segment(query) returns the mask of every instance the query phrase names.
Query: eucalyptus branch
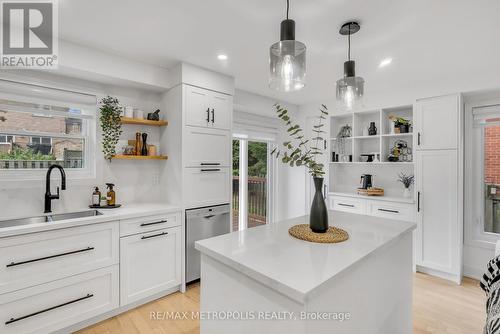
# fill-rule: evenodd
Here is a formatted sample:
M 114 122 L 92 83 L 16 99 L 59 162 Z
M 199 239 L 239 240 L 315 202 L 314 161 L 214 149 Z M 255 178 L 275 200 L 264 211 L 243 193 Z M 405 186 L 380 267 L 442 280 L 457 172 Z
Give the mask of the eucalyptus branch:
M 284 142 L 282 150 L 276 148 L 270 153 L 277 158 L 281 157 L 282 162 L 291 166 L 291 167 L 304 165 L 313 177 L 320 177 L 325 174 L 323 164 L 317 162 L 317 157 L 323 154 L 320 148 L 320 142 L 324 140 L 322 134 L 326 132 L 321 129 L 325 126 L 323 122 L 328 114 L 327 107 L 324 105 L 321 106 L 317 124 L 313 126 L 312 130 L 315 134 L 315 137 L 309 139 L 304 136 L 303 131 L 299 124 L 294 123 L 288 114 L 288 110 L 284 108 L 279 104 L 275 104 L 276 111 L 278 118 L 282 120 L 284 124 L 288 127 L 286 131 L 291 140 Z M 314 146 L 308 145 L 314 141 Z

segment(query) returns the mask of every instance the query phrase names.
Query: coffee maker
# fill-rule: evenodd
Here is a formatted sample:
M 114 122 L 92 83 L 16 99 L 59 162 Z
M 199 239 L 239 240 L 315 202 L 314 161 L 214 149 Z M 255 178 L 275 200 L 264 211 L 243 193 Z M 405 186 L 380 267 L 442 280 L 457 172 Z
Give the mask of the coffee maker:
M 372 175 L 368 174 L 362 174 L 360 182 L 361 187 L 359 188 L 362 189 L 367 189 L 372 188 Z

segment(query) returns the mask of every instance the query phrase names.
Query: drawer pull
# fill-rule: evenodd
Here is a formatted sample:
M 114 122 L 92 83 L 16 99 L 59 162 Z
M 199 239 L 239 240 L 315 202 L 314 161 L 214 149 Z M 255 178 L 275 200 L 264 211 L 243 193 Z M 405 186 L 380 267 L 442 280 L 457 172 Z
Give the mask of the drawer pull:
M 12 318 L 4 323 L 6 324 L 4 325 L 8 325 L 12 323 L 32 317 L 52 310 L 72 304 L 83 300 L 88 299 L 94 296 L 93 294 L 87 294 L 86 296 L 82 297 L 51 307 L 20 317 L 16 318 Z
M 400 212 L 396 210 L 392 210 L 379 208 L 378 210 L 380 211 L 392 213 L 398 213 Z
M 141 223 L 140 226 L 143 227 L 154 225 L 160 224 L 167 223 L 167 220 L 160 220 L 162 221 L 147 223 Z
M 166 235 L 169 233 L 167 232 L 163 232 L 158 234 L 147 236 L 142 236 L 141 238 L 142 240 L 152 238 L 161 236 Z
M 48 256 L 25 261 L 17 262 L 10 262 L 12 263 L 6 265 L 6 267 L 11 267 L 25 264 L 40 261 L 58 257 L 80 253 L 85 252 L 92 250 L 94 250 L 94 247 L 87 247 L 87 248 L 74 251 Z
M 339 206 L 351 207 L 354 208 L 355 206 L 351 204 L 338 203 Z
M 212 168 L 210 169 L 201 169 L 201 172 L 216 172 L 222 170 L 217 168 Z
M 201 166 L 219 166 L 222 164 L 218 163 L 200 163 Z

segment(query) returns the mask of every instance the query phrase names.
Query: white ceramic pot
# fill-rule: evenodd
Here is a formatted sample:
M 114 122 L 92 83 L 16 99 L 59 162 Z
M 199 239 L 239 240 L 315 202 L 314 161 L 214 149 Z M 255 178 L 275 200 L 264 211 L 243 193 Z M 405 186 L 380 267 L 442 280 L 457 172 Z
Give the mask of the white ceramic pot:
M 126 106 L 124 109 L 125 117 L 129 118 L 133 118 L 134 117 L 134 113 L 133 113 L 134 111 L 132 106 Z
M 144 119 L 144 112 L 142 110 L 138 109 L 135 109 L 133 110 L 134 118 L 139 119 Z

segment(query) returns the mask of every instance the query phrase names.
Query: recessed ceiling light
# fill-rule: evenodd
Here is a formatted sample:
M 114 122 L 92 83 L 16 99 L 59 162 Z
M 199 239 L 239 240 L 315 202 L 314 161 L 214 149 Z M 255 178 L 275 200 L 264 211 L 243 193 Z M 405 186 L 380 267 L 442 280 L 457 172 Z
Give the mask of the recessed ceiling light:
M 387 66 L 392 63 L 393 58 L 386 58 L 384 59 L 380 62 L 379 67 L 380 68 Z
M 220 60 L 227 60 L 228 58 L 229 57 L 225 54 L 220 54 L 216 57 Z

